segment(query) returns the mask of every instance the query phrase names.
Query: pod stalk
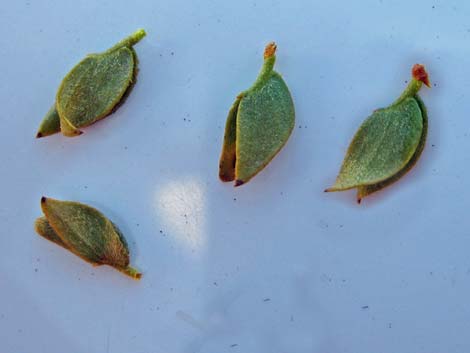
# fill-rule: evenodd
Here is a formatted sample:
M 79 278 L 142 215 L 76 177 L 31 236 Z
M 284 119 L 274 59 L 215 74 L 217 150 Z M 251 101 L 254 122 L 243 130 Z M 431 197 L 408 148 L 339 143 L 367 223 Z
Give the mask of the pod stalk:
M 118 272 L 119 271 L 135 280 L 140 280 L 142 276 L 142 274 L 137 270 L 129 266 L 125 268 L 118 268 Z
M 109 49 L 106 51 L 109 52 L 125 47 L 131 48 L 132 47 L 136 44 L 143 38 L 147 35 L 144 29 L 139 29 L 129 36 L 125 38 Z
M 265 47 L 264 56 L 264 62 L 259 74 L 254 84 L 249 90 L 254 90 L 264 85 L 270 77 L 273 70 L 276 58 L 275 54 L 277 47 L 275 43 L 271 42 Z
M 419 64 L 415 64 L 412 69 L 412 77 L 411 81 L 400 96 L 394 103 L 393 105 L 400 103 L 407 98 L 414 97 L 418 93 L 424 83 L 428 87 L 430 87 L 429 75 L 425 69 L 424 65 Z

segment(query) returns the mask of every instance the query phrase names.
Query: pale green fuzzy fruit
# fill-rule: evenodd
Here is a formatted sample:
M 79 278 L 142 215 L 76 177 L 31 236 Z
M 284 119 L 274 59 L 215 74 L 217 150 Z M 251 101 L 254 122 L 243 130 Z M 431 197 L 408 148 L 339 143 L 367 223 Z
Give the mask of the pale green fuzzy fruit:
M 265 167 L 274 157 L 286 143 L 292 131 L 295 121 L 295 114 L 293 101 L 287 86 L 281 76 L 273 70 L 275 59 L 276 44 L 270 42 L 265 50 L 263 67 L 257 79 L 251 88 L 239 94 L 229 112 L 226 123 L 223 146 L 219 166 L 219 176 L 222 181 L 235 181 L 235 187 L 247 182 Z
M 38 218 L 35 223 L 35 229 L 38 234 L 70 251 L 93 265 L 108 265 L 135 279 L 141 279 L 141 274 L 129 265 L 129 252 L 127 242 L 117 227 L 99 211 L 89 206 L 76 202 L 55 200 L 44 196 L 41 200 L 41 207 L 45 216 Z
M 357 188 L 357 201 L 360 202 L 365 197 L 395 182 L 413 167 L 423 151 L 427 135 L 428 123 L 427 111 L 418 93 L 423 83 L 429 86 L 429 78 L 423 66 L 416 64 L 412 70 L 412 80 L 400 97 L 389 107 L 377 110 L 368 118 L 364 122 L 356 133 L 349 147 L 338 176 L 334 185 L 325 191 L 340 191 Z
M 43 120 L 37 134 L 38 138 L 50 135 L 60 131 L 66 136 L 76 136 L 81 134 L 80 128 L 90 125 L 114 112 L 124 101 L 129 94 L 135 83 L 137 72 L 138 61 L 133 46 L 145 36 L 145 31 L 141 29 L 103 53 L 89 55 L 74 67 L 63 80 L 58 90 L 55 103 Z

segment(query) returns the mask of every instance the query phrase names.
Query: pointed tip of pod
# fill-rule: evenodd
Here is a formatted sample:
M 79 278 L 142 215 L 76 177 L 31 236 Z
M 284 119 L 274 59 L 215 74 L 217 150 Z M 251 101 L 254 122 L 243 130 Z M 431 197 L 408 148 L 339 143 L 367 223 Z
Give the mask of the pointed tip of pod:
M 40 138 L 44 136 L 43 135 L 41 132 L 39 132 L 36 134 L 36 138 Z
M 76 129 L 75 130 L 64 133 L 63 131 L 63 135 L 67 137 L 75 137 L 79 136 L 83 134 L 83 131 Z
M 420 81 L 428 87 L 431 87 L 429 76 L 423 64 L 415 64 L 412 69 L 412 75 L 415 80 Z
M 236 180 L 234 184 L 235 188 L 236 187 L 243 185 L 245 182 L 241 180 Z
M 362 198 L 358 196 L 356 200 L 358 204 L 361 204 Z
M 219 179 L 223 182 L 230 182 L 234 180 L 233 176 L 232 175 L 224 174 L 219 174 Z
M 264 54 L 264 58 L 266 59 L 270 57 L 274 56 L 277 48 L 277 45 L 274 43 L 276 42 L 272 42 L 268 43 L 265 49 Z
M 42 196 L 41 199 L 41 204 L 44 204 L 46 202 L 47 198 L 44 196 Z

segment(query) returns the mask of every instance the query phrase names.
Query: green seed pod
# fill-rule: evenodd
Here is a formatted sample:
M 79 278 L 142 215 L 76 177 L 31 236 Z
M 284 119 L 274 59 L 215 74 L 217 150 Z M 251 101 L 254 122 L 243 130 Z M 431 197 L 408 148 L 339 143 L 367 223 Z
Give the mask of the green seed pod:
M 123 235 L 115 225 L 99 211 L 89 206 L 76 202 L 55 200 L 50 198 L 42 197 L 41 202 L 41 207 L 45 216 L 38 218 L 35 223 L 35 229 L 38 234 L 70 251 L 95 266 L 108 265 L 135 279 L 141 279 L 141 273 L 129 266 L 129 252 L 127 243 Z
M 265 167 L 275 156 L 286 143 L 292 131 L 295 121 L 295 114 L 293 100 L 286 84 L 280 75 L 274 69 L 276 45 L 271 43 L 266 46 L 264 54 L 264 64 L 255 82 L 252 87 L 238 95 L 229 112 L 226 123 L 223 146 L 219 166 L 219 177 L 223 182 L 235 181 L 235 187 L 247 182 Z
M 357 187 L 357 198 L 358 204 L 365 197 L 384 188 L 398 180 L 414 166 L 423 151 L 426 140 L 428 125 L 427 111 L 418 93 L 423 84 L 430 86 L 428 75 L 423 65 L 416 64 L 412 70 L 412 79 L 408 86 L 399 98 L 389 107 L 377 110 L 368 118 L 364 122 L 356 133 L 349 147 L 338 176 L 334 185 L 325 192 L 342 191 Z
M 66 136 L 73 137 L 82 133 L 79 129 L 90 125 L 114 112 L 124 101 L 132 89 L 136 80 L 138 59 L 133 47 L 147 34 L 141 29 L 101 54 L 90 54 L 73 68 L 66 76 L 59 87 L 56 97 L 56 101 L 43 120 L 36 135 L 38 138 L 50 135 L 61 131 Z

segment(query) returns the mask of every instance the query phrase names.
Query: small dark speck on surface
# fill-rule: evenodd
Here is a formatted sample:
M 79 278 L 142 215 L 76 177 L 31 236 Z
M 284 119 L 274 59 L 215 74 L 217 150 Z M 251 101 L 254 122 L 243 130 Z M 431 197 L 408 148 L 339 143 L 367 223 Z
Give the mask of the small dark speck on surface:
M 268 302 L 272 299 L 268 298 L 266 298 L 262 300 L 264 301 L 262 302 Z
M 392 327 L 392 323 L 389 323 L 388 326 L 389 329 L 393 328 Z
M 435 147 L 435 145 L 433 144 L 430 146 Z
M 290 322 L 294 322 L 294 317 L 292 314 L 290 317 Z
M 174 56 L 174 52 L 171 52 L 171 55 Z
M 214 287 L 215 286 L 218 286 L 218 283 L 217 282 L 213 282 Z
M 370 308 L 368 307 L 370 306 L 366 305 L 361 307 L 363 308 L 361 309 L 366 310 Z
M 238 344 L 231 344 L 230 347 L 233 348 L 238 346 Z
M 38 268 L 36 268 L 33 270 L 37 273 L 38 272 Z
M 233 198 L 233 201 L 237 201 L 237 199 L 235 198 Z

